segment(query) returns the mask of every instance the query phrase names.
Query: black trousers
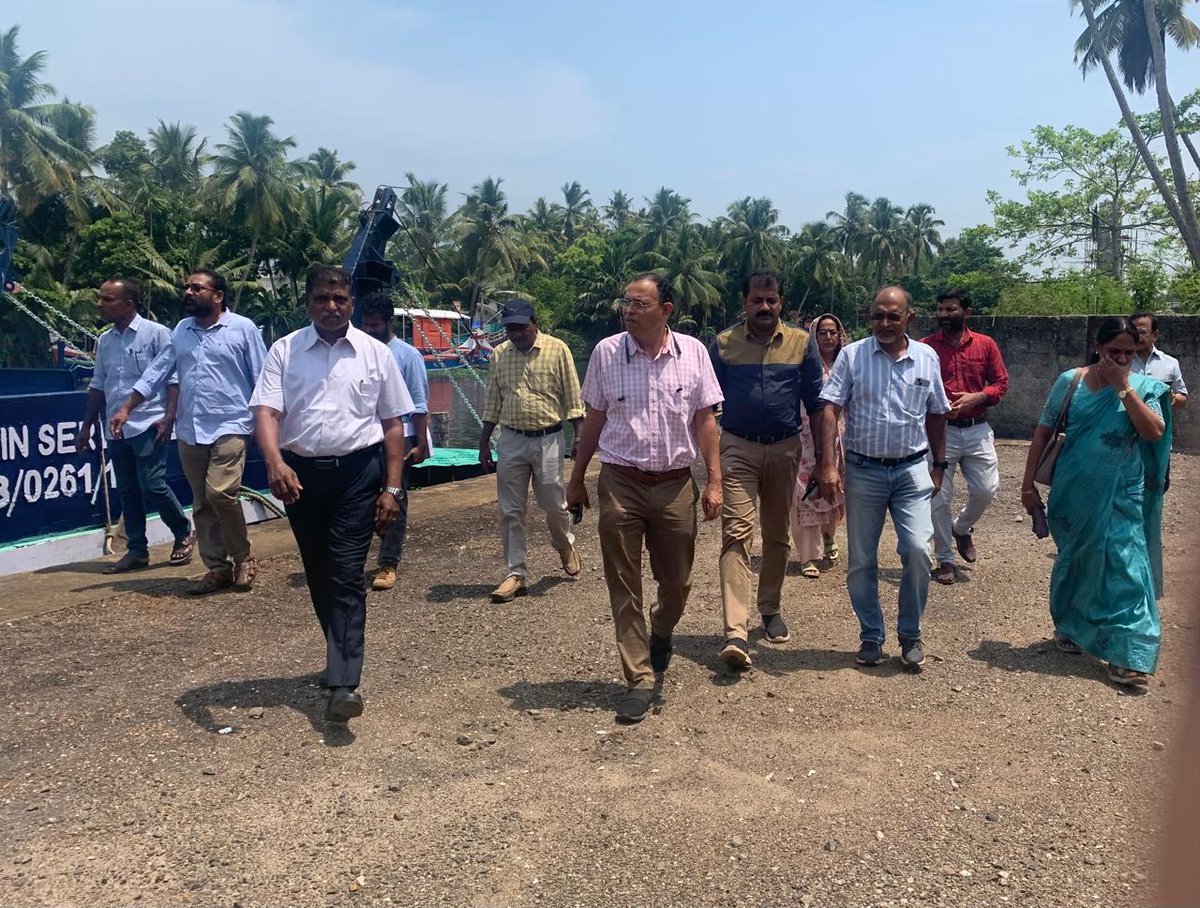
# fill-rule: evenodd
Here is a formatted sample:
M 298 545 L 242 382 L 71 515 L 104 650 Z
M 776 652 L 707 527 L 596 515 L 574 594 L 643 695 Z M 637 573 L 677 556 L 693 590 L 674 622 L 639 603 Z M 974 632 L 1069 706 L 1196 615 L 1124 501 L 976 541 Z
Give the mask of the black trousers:
M 360 682 L 364 655 L 366 608 L 364 568 L 374 529 L 376 503 L 383 484 L 383 449 L 380 444 L 336 459 L 300 457 L 284 450 L 284 460 L 296 473 L 303 489 L 297 501 L 285 508 L 301 554 L 312 603 L 326 641 L 326 684 L 331 687 L 357 687 Z

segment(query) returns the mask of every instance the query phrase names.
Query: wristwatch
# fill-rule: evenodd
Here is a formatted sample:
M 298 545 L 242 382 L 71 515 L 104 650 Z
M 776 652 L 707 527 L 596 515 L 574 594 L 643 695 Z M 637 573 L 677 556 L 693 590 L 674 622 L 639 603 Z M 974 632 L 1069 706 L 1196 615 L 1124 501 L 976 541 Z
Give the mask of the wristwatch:
M 1120 400 L 1125 400 L 1129 394 L 1133 393 L 1132 386 L 1127 385 L 1117 392 Z
M 399 501 L 404 497 L 404 491 L 402 487 L 389 487 L 384 488 L 385 492 L 389 493 Z
M 942 461 L 935 461 L 931 463 L 933 468 L 938 469 L 947 470 L 949 465 L 948 462 Z

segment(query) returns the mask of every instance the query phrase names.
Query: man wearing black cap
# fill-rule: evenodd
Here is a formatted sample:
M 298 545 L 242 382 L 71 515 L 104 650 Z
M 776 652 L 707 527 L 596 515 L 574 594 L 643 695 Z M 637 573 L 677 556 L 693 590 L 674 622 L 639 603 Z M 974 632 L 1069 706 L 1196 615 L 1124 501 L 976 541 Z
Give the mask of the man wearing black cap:
M 491 595 L 492 602 L 507 602 L 526 593 L 526 543 L 525 520 L 531 478 L 536 500 L 546 515 L 553 546 L 559 553 L 565 573 L 576 577 L 582 568 L 570 528 L 562 475 L 564 449 L 563 420 L 570 420 L 577 431 L 584 415 L 577 372 L 569 348 L 561 341 L 539 331 L 533 304 L 516 298 L 503 307 L 500 318 L 509 339 L 497 346 L 491 358 L 479 451 L 480 462 L 488 469 L 496 468 L 499 512 L 499 527 L 508 574 Z M 491 438 L 498 424 L 501 430 L 497 444 L 497 462 L 492 461 Z

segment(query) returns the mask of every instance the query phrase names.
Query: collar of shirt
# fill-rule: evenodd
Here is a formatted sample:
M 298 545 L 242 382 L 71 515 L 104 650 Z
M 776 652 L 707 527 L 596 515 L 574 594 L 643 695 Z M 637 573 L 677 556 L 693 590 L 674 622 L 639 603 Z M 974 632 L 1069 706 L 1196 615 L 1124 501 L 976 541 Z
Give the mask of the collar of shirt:
M 343 342 L 349 343 L 356 353 L 362 352 L 373 339 L 352 324 L 348 326 L 345 335 L 336 339 L 332 344 L 324 340 L 320 335 L 314 325 L 311 324 L 300 330 L 309 334 L 304 337 L 298 339 L 298 345 L 300 349 L 306 351 L 310 350 L 320 342 L 331 348 Z
M 880 345 L 876 336 L 872 335 L 870 338 L 870 348 L 872 353 L 880 353 L 888 357 L 893 362 L 898 362 L 912 358 L 912 344 L 917 342 L 910 337 L 908 338 L 905 350 L 899 357 L 894 357 Z
M 954 349 L 962 349 L 973 342 L 974 333 L 964 324 L 963 334 L 960 343 L 956 345 L 950 342 L 941 328 L 930 337 L 930 340 L 943 344 Z
M 781 320 L 777 325 L 776 329 L 769 341 L 762 341 L 751 332 L 747 323 L 743 322 L 738 329 L 746 340 L 764 347 L 773 346 L 779 346 L 783 341 L 785 326 Z
M 214 330 L 228 326 L 230 311 L 227 309 L 222 311 L 217 321 L 212 325 L 206 328 L 200 325 L 194 315 L 190 319 L 190 323 L 187 327 L 191 330 L 201 333 Z
M 145 320 L 136 312 L 125 330 L 136 332 Z M 124 331 L 117 330 L 117 334 L 120 335 L 124 334 Z
M 627 331 L 623 346 L 626 362 L 630 361 L 635 355 L 640 354 L 647 356 L 652 362 L 663 355 L 674 356 L 678 357 L 681 353 L 680 346 L 672 331 L 668 328 L 665 335 L 664 342 L 660 350 L 652 357 Z

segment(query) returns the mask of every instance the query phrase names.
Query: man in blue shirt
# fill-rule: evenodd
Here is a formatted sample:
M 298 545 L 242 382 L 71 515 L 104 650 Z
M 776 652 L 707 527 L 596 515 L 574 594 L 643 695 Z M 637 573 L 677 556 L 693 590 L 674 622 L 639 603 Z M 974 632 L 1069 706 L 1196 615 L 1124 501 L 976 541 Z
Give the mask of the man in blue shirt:
M 372 580 L 373 590 L 393 589 L 406 533 L 408 506 L 407 495 L 410 478 L 410 467 L 427 459 L 430 455 L 428 428 L 428 378 L 423 356 L 414 346 L 395 336 L 393 330 L 394 305 L 388 293 L 381 291 L 367 295 L 359 305 L 363 331 L 390 348 L 414 403 L 414 413 L 403 418 L 404 433 L 406 438 L 401 487 L 404 491 L 399 500 L 400 509 L 397 517 L 389 526 L 382 537 L 377 560 L 378 568 Z
M 248 437 L 254 428 L 249 402 L 266 353 L 261 334 L 253 322 L 224 308 L 226 282 L 220 273 L 200 268 L 189 275 L 182 297 L 188 317 L 179 322 L 166 346 L 132 388 L 127 400 L 110 419 L 113 435 L 120 438 L 136 411 L 173 375 L 179 383 L 179 406 L 175 424 L 180 460 L 193 494 L 193 512 L 201 557 L 208 572 L 188 590 L 195 595 L 205 595 L 230 586 L 249 591 L 257 574 L 239 494 L 244 469 Z
M 147 398 L 146 405 L 127 425 L 124 433 L 112 433 L 109 424 L 143 373 L 170 342 L 170 329 L 145 319 L 138 314 L 139 294 L 136 284 L 126 279 L 113 279 L 101 285 L 97 302 L 101 317 L 113 325 L 97 341 L 93 378 L 89 386 L 85 415 L 76 439 L 76 451 L 86 451 L 102 410 L 107 411 L 103 429 L 114 470 L 124 519 L 128 545 L 126 555 L 103 570 L 111 575 L 149 566 L 146 518 L 148 509 L 156 509 L 176 540 L 170 558 L 171 564 L 184 565 L 192 559 L 191 525 L 166 481 L 166 442 L 170 437 L 178 399 L 178 386 L 172 383 Z
M 902 567 L 897 625 L 902 665 L 916 670 L 925 660 L 920 628 L 931 578 L 932 498 L 940 489 L 945 472 L 945 414 L 951 409 L 941 377 L 940 360 L 933 348 L 906 336 L 915 315 L 910 294 L 900 287 L 885 287 L 876 294 L 869 313 L 873 335 L 843 348 L 820 395 L 825 401 L 819 438 L 822 450 L 817 473 L 825 499 L 834 500 L 840 484 L 834 449 L 838 415 L 844 411 L 845 493 L 849 545 L 847 584 L 850 600 L 861 626 L 858 664 L 871 667 L 883 662 L 884 624 L 878 589 L 878 548 L 885 515 L 891 511 Z M 932 454 L 932 466 L 926 466 L 926 454 Z
M 782 286 L 778 273 L 762 268 L 747 276 L 741 289 L 745 320 L 717 336 L 709 352 L 724 397 L 720 451 L 723 482 L 722 543 L 719 565 L 725 629 L 720 658 L 731 668 L 742 669 L 750 666 L 747 623 L 753 584 L 750 554 L 755 532 L 756 508 L 762 536 L 762 558 L 756 600 L 767 641 L 785 643 L 791 635 L 781 613 L 781 596 L 789 552 L 789 519 L 801 448 L 802 409 L 814 413 L 824 405 L 820 398 L 822 374 L 821 357 L 807 331 L 781 322 Z

